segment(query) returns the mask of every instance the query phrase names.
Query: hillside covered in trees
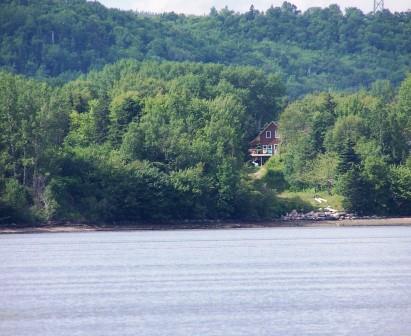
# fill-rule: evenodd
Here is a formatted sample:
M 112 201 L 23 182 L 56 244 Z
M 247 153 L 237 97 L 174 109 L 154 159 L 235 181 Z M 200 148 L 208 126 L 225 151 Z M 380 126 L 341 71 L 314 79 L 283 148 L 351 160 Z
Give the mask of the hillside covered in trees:
M 309 92 L 336 90 L 355 90 L 361 87 L 368 87 L 377 79 L 388 79 L 395 85 L 399 84 L 411 68 L 411 13 L 392 13 L 386 10 L 375 14 L 365 14 L 354 8 L 349 8 L 343 13 L 338 6 L 332 5 L 323 9 L 314 7 L 302 13 L 291 3 L 286 2 L 280 7 L 272 7 L 263 12 L 251 7 L 248 12 L 240 14 L 226 8 L 220 11 L 211 8 L 208 16 L 189 16 L 170 13 L 158 15 L 108 9 L 97 2 L 88 2 L 84 0 L 61 1 L 51 0 L 5 0 L 0 3 L 0 66 L 9 71 L 48 80 L 50 84 L 66 82 L 92 69 L 101 69 L 104 65 L 124 58 L 200 62 L 257 66 L 267 73 L 281 74 L 286 84 L 289 96 L 295 98 Z
M 280 123 L 283 137 L 282 158 L 271 163 L 275 171 L 288 182 L 288 187 L 294 190 L 301 190 L 312 188 L 342 195 L 344 208 L 360 214 L 411 215 L 411 163 L 410 150 L 411 128 L 411 74 L 401 85 L 397 94 L 387 81 L 375 82 L 370 92 L 360 91 L 352 94 L 328 93 L 309 95 L 289 105 L 280 116 Z
M 63 220 L 116 222 L 145 220 L 223 218 L 265 218 L 279 212 L 274 190 L 255 184 L 248 177 L 245 167 L 248 140 L 260 125 L 270 120 L 283 106 L 284 87 L 278 78 L 249 67 L 231 67 L 190 63 L 169 63 L 122 61 L 99 72 L 93 72 L 61 87 L 53 88 L 44 83 L 7 73 L 0 73 L 0 221 Z
M 169 14 L 155 15 L 108 9 L 96 2 L 40 0 L 7 0 L 0 3 L 0 188 L 0 224 L 14 222 L 67 221 L 116 223 L 192 219 L 270 220 L 296 208 L 310 209 L 310 205 L 295 197 L 283 198 L 281 191 L 292 193 L 312 190 L 342 197 L 344 209 L 360 214 L 411 215 L 411 76 L 406 74 L 411 68 L 411 14 L 383 12 L 367 15 L 352 7 L 343 14 L 335 4 L 324 9 L 312 8 L 301 14 L 290 2 L 261 13 L 253 7 L 244 15 L 225 9 L 201 17 Z M 279 119 L 282 142 L 280 154 L 268 162 L 263 173 L 256 175 L 247 155 L 248 144 L 264 124 Z
M 398 92 L 386 81 L 376 82 L 370 91 L 359 91 L 355 93 L 321 93 L 307 96 L 288 105 L 284 111 L 285 88 L 279 78 L 252 67 L 239 67 L 210 64 L 163 62 L 141 62 L 124 60 L 61 86 L 52 87 L 45 83 L 0 71 L 0 223 L 51 220 L 117 222 L 181 219 L 263 219 L 277 217 L 295 207 L 307 205 L 278 198 L 278 193 L 286 189 L 295 191 L 312 188 L 343 196 L 345 209 L 361 214 L 411 215 L 411 162 L 408 140 L 411 136 L 411 76 L 403 82 Z M 247 155 L 248 143 L 263 123 L 279 118 L 283 142 L 280 156 L 274 156 L 267 165 L 267 173 L 260 179 L 254 179 Z

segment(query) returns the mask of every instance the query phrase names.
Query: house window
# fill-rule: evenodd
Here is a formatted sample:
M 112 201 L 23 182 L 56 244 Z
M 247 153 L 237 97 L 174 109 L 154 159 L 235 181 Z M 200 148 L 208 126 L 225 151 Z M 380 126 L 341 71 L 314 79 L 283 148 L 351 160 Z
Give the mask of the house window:
M 271 138 L 271 131 L 266 131 L 266 138 L 269 139 Z
M 267 154 L 267 145 L 263 145 L 262 148 L 263 146 L 263 154 Z
M 272 145 L 268 145 L 267 150 L 267 154 L 273 154 L 273 146 Z
M 278 133 L 276 129 L 274 132 L 274 138 L 278 138 Z
M 278 150 L 278 146 L 276 143 L 274 146 L 274 154 L 276 154 Z

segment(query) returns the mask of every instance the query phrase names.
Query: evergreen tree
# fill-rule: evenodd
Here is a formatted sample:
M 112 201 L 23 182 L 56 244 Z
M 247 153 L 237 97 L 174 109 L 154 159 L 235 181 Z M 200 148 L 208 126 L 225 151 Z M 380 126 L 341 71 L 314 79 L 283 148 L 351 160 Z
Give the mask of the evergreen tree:
M 347 139 L 342 145 L 340 150 L 338 154 L 339 156 L 339 161 L 337 166 L 337 170 L 340 174 L 344 174 L 350 171 L 351 170 L 357 169 L 361 161 L 358 155 L 355 151 L 354 146 L 355 146 L 354 142 L 350 139 Z
M 345 209 L 361 215 L 366 214 L 373 214 L 375 210 L 374 205 L 372 201 L 369 197 L 372 192 L 372 187 L 367 179 L 362 175 L 360 167 L 354 166 L 338 177 L 339 179 L 337 189 L 342 196 L 344 196 L 343 205 Z

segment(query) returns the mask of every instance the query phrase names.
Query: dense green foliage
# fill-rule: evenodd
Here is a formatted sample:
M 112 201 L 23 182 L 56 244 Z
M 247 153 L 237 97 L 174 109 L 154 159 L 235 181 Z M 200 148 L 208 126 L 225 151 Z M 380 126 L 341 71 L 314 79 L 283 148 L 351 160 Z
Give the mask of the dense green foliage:
M 314 189 L 343 196 L 345 209 L 362 214 L 411 214 L 411 78 L 405 75 L 411 68 L 411 13 L 392 13 L 388 11 L 366 14 L 351 7 L 342 13 L 336 4 L 323 9 L 311 8 L 303 13 L 290 3 L 261 12 L 252 7 L 244 14 L 212 9 L 207 16 L 138 13 L 108 9 L 97 2 L 44 0 L 5 0 L 0 3 L 0 172 L 0 223 L 52 220 L 119 222 L 179 219 L 262 219 L 277 216 L 295 207 L 308 210 L 304 201 L 298 198 L 281 201 L 275 195 L 285 190 Z M 262 176 L 251 174 L 247 162 L 247 145 L 265 123 L 279 118 L 283 142 L 282 155 L 269 161 Z
M 249 67 L 233 67 L 188 63 L 169 63 L 122 61 L 99 72 L 93 72 L 61 87 L 52 88 L 43 83 L 7 73 L 0 73 L 0 221 L 25 221 L 35 218 L 47 220 L 70 220 L 118 222 L 149 220 L 235 218 L 266 218 L 281 213 L 273 189 L 250 181 L 244 166 L 248 142 L 262 124 L 275 118 L 282 107 L 284 88 L 278 78 Z
M 248 12 L 240 14 L 226 8 L 218 12 L 212 8 L 208 16 L 188 16 L 171 13 L 158 15 L 122 11 L 106 8 L 97 2 L 82 0 L 61 1 L 55 0 L 5 0 L 0 2 L 0 65 L 11 71 L 40 78 L 58 77 L 57 82 L 75 78 L 80 72 L 84 73 L 123 58 L 186 61 L 258 66 L 268 73 L 279 73 L 285 79 L 290 97 L 300 96 L 308 92 L 341 89 L 356 89 L 362 86 L 367 87 L 377 79 L 387 79 L 396 85 L 403 79 L 405 73 L 411 69 L 411 13 L 392 13 L 388 11 L 366 14 L 355 8 L 349 8 L 343 13 L 336 4 L 325 8 L 312 8 L 302 13 L 293 5 L 285 1 L 281 7 L 272 7 L 263 13 L 252 6 Z
M 315 188 L 341 194 L 344 198 L 345 209 L 361 214 L 411 214 L 410 191 L 411 162 L 409 145 L 411 118 L 411 75 L 401 85 L 397 96 L 388 82 L 375 82 L 370 92 L 360 91 L 354 94 L 333 94 L 325 93 L 308 96 L 289 105 L 281 115 L 281 125 L 283 140 L 284 177 L 293 189 Z

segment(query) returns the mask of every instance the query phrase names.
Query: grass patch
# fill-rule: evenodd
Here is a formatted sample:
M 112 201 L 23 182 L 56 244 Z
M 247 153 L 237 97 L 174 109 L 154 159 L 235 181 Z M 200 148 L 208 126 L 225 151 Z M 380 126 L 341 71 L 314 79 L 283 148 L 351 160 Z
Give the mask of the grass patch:
M 341 211 L 344 210 L 342 203 L 343 197 L 339 195 L 329 195 L 326 191 L 316 192 L 315 193 L 314 189 L 309 189 L 302 191 L 295 192 L 289 191 L 284 191 L 277 196 L 285 201 L 292 201 L 296 199 L 300 199 L 303 203 L 311 205 L 314 209 L 326 208 L 325 207 L 329 206 L 334 209 Z M 326 200 L 328 201 L 323 203 L 318 203 L 314 198 L 315 196 L 319 197 Z

